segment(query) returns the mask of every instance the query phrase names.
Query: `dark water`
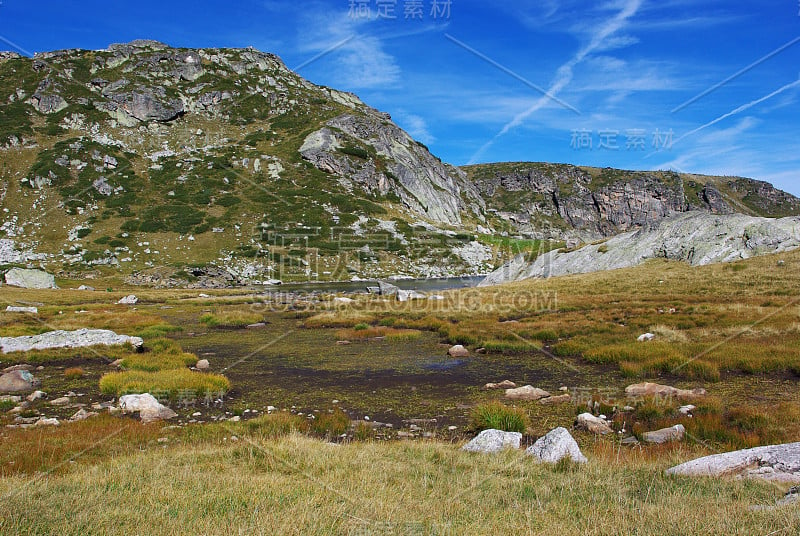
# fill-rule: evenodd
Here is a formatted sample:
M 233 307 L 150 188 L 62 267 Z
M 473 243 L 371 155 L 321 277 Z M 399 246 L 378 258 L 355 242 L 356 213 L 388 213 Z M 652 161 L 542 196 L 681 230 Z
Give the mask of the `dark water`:
M 427 293 L 464 288 L 475 287 L 485 276 L 462 276 L 464 277 L 421 279 L 411 279 L 385 280 L 403 290 L 412 290 Z M 366 292 L 366 286 L 377 286 L 377 279 L 368 281 L 348 282 L 323 282 L 289 283 L 278 286 L 265 286 L 263 290 L 277 290 L 284 292 Z

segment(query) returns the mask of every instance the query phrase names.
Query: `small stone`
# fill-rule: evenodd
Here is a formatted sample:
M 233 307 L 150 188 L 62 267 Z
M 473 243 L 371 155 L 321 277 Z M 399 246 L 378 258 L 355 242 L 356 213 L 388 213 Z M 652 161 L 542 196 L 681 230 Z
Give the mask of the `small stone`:
M 63 406 L 68 405 L 71 401 L 69 397 L 65 396 L 54 399 L 50 403 L 51 405 L 58 406 Z
M 468 350 L 464 346 L 459 344 L 460 345 L 455 345 L 451 347 L 448 351 L 448 355 L 455 358 L 460 358 L 467 357 L 470 355 Z
M 564 403 L 571 401 L 571 395 L 567 393 L 562 395 L 552 396 L 540 399 L 539 402 L 541 404 L 548 405 Z
M 577 416 L 576 423 L 577 427 L 599 435 L 612 433 L 613 431 L 606 421 L 594 416 L 590 413 L 583 413 Z
M 90 417 L 98 415 L 99 413 L 86 411 L 86 410 L 82 408 L 72 415 L 69 420 L 73 422 L 84 420 Z
M 687 405 L 681 406 L 679 409 L 679 413 L 686 416 L 690 416 L 695 409 L 696 409 L 696 406 L 689 404 Z
M 634 436 L 629 436 L 624 438 L 619 442 L 623 445 L 628 446 L 635 446 L 639 444 L 639 443 L 638 439 Z
M 652 341 L 655 337 L 655 335 L 651 333 L 645 333 L 641 335 L 637 338 L 638 343 L 639 342 L 645 342 Z
M 684 425 L 678 424 L 674 426 L 654 431 L 642 433 L 642 440 L 648 443 L 661 444 L 674 441 L 679 441 L 683 439 L 685 432 Z
M 56 426 L 60 425 L 59 419 L 55 418 L 45 418 L 43 417 L 36 421 L 35 426 Z
M 192 417 L 197 417 L 202 415 L 202 413 L 200 412 L 194 412 L 193 414 L 192 412 Z
M 452 426 L 448 426 L 448 431 L 455 431 L 459 428 L 457 426 L 451 425 Z
M 0 376 L 0 393 L 11 393 L 32 391 L 42 383 L 37 379 L 27 370 L 13 370 Z
M 47 397 L 47 393 L 44 392 L 39 390 L 36 390 L 27 397 L 28 402 L 32 402 L 39 399 Z
M 117 303 L 117 304 L 128 305 L 135 305 L 139 302 L 138 298 L 134 295 L 129 295 L 120 299 Z
M 210 364 L 208 360 L 206 359 L 200 359 L 202 360 L 198 360 L 195 366 L 198 370 L 206 370 L 210 368 Z
M 551 396 L 549 392 L 529 385 L 527 385 L 522 387 L 510 389 L 506 389 L 505 394 L 505 398 L 516 400 L 537 400 Z
M 489 383 L 485 384 L 484 389 L 490 390 L 491 389 L 513 389 L 517 387 L 516 383 L 509 380 L 504 380 L 498 383 Z

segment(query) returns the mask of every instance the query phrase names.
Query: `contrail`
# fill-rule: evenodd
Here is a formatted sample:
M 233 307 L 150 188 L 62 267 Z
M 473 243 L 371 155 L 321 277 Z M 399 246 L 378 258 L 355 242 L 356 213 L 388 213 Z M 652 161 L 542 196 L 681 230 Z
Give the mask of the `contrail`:
M 573 68 L 581 62 L 592 52 L 600 46 L 605 39 L 622 28 L 630 17 L 636 13 L 641 5 L 641 0 L 630 0 L 620 12 L 597 31 L 592 37 L 591 41 L 576 53 L 576 55 L 560 67 L 545 96 L 539 98 L 531 107 L 517 115 L 501 129 L 499 133 L 481 147 L 470 159 L 469 164 L 475 164 L 482 154 L 501 137 L 517 126 L 521 125 L 531 115 L 543 107 L 565 87 L 571 82 L 573 75 Z
M 800 86 L 800 80 L 797 80 L 780 88 L 765 96 L 738 107 L 732 111 L 725 114 L 709 122 L 686 133 L 673 142 L 673 146 L 685 138 L 690 136 L 723 120 L 738 114 L 788 90 L 792 88 Z

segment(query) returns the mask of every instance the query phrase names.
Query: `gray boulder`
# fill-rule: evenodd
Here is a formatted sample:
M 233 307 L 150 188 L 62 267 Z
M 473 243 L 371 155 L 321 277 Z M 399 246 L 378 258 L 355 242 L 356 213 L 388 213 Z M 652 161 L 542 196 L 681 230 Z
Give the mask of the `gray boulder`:
M 0 378 L 0 393 L 15 393 L 33 391 L 42 383 L 37 379 L 27 370 L 16 370 L 3 374 Z
M 567 458 L 578 463 L 586 463 L 588 460 L 581 452 L 577 443 L 566 428 L 558 427 L 537 440 L 533 445 L 526 449 L 526 454 L 533 456 L 540 461 L 550 463 L 557 463 L 562 459 Z
M 57 289 L 55 282 L 54 276 L 43 271 L 34 269 L 12 268 L 5 275 L 5 280 L 8 285 L 22 288 L 35 289 Z
M 685 434 L 685 429 L 683 425 L 677 424 L 678 425 L 654 431 L 646 432 L 642 435 L 642 440 L 647 443 L 661 444 L 669 442 L 682 440 Z
M 11 313 L 21 313 L 38 314 L 38 308 L 36 307 L 11 306 L 7 306 L 5 311 Z
M 464 346 L 459 344 L 460 345 L 455 345 L 451 347 L 448 351 L 448 356 L 456 358 L 469 357 L 469 352 Z
M 483 430 L 483 431 L 463 447 L 462 450 L 470 452 L 491 453 L 496 453 L 508 448 L 519 449 L 522 434 L 517 432 L 509 432 L 493 429 Z
M 800 442 L 766 446 L 707 456 L 678 465 L 666 470 L 666 474 L 670 475 L 693 476 L 734 476 L 740 478 L 753 478 L 786 483 L 800 483 Z
M 643 397 L 648 396 L 670 398 L 694 398 L 706 396 L 706 390 L 702 388 L 697 388 L 689 390 L 676 388 L 671 386 L 658 384 L 649 382 L 642 382 L 644 383 L 633 384 L 626 387 L 625 392 L 626 396 L 631 397 Z
M 139 413 L 140 418 L 143 423 L 147 423 L 159 420 L 170 419 L 178 415 L 174 411 L 158 402 L 159 401 L 148 392 L 143 394 L 133 394 L 120 397 L 119 402 L 120 409 L 125 413 Z
M 76 348 L 100 345 L 111 346 L 129 343 L 136 349 L 140 349 L 143 345 L 143 340 L 139 337 L 134 337 L 123 335 L 119 335 L 109 330 L 97 330 L 85 328 L 73 331 L 58 330 L 31 336 L 9 337 L 0 337 L 0 351 L 4 353 L 61 348 Z

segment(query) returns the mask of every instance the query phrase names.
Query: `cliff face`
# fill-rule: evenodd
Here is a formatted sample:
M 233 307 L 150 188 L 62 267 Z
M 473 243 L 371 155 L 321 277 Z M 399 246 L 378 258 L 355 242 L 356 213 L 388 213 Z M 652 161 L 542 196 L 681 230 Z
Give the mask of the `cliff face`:
M 464 168 L 483 196 L 488 206 L 497 210 L 498 215 L 518 231 L 549 237 L 576 235 L 585 238 L 606 237 L 660 221 L 669 216 L 694 209 L 716 214 L 742 213 L 761 216 L 783 216 L 800 212 L 800 200 L 765 183 L 748 179 L 698 176 L 664 172 L 640 172 L 579 167 L 560 164 L 527 163 L 477 165 Z

